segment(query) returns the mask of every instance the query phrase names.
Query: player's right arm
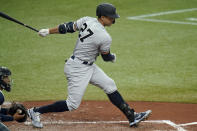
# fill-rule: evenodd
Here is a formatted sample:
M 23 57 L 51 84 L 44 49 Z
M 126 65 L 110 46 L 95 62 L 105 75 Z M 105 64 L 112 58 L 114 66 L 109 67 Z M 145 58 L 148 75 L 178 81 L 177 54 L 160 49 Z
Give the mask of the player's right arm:
M 44 37 L 50 34 L 61 34 L 72 33 L 76 31 L 77 29 L 75 28 L 77 28 L 75 23 L 71 22 L 66 23 L 62 24 L 61 24 L 58 26 L 54 28 L 46 29 L 42 29 L 37 33 L 41 36 Z
M 110 36 L 107 34 L 104 36 L 101 37 L 103 38 L 101 43 L 102 43 L 100 46 L 100 52 L 103 60 L 107 62 L 113 62 L 113 64 L 116 60 L 116 55 L 115 54 L 110 52 L 110 48 L 112 40 Z
M 116 60 L 116 55 L 114 53 L 110 53 L 110 51 L 108 52 L 101 52 L 101 55 L 104 61 L 109 62 L 109 61 L 114 63 Z

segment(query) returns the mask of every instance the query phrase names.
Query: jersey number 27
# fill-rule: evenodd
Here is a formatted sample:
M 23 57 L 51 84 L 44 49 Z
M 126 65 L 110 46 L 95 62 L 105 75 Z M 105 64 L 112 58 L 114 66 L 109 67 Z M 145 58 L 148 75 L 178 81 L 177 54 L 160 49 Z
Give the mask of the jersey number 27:
M 87 31 L 88 33 L 88 34 L 82 37 L 81 33 L 80 35 L 79 33 L 79 38 L 81 42 L 85 41 L 83 40 L 89 37 L 94 34 L 90 28 L 87 29 L 87 25 L 88 24 L 84 23 L 82 28 L 81 29 L 82 32 Z

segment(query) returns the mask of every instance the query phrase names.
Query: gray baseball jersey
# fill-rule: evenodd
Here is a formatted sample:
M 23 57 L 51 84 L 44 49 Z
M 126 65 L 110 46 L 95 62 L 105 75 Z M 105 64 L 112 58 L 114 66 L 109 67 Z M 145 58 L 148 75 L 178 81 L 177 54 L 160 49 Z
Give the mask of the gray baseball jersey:
M 101 52 L 107 52 L 109 51 L 112 40 L 110 36 L 103 26 L 96 18 L 88 17 L 83 17 L 75 22 L 76 27 L 77 25 L 77 30 L 79 30 L 79 37 L 76 43 L 76 46 L 74 50 L 73 55 L 79 59 L 82 60 L 90 62 L 94 62 L 100 51 Z
M 100 52 L 108 52 L 110 49 L 111 42 L 112 40 L 110 36 L 107 32 L 104 27 L 96 18 L 88 17 L 83 17 L 75 22 L 77 29 L 79 32 L 78 40 L 77 41 L 73 54 L 74 57 L 69 58 L 67 62 L 65 63 L 64 72 L 67 78 L 68 82 L 68 96 L 66 101 L 67 103 L 68 108 L 70 111 L 78 108 L 81 102 L 82 98 L 89 83 L 90 83 L 102 89 L 105 93 L 109 94 L 117 90 L 114 80 L 113 80 L 105 74 L 101 68 L 100 68 L 95 64 L 91 65 L 87 64 L 84 64 L 84 61 L 89 62 L 93 62 L 97 59 L 96 58 Z

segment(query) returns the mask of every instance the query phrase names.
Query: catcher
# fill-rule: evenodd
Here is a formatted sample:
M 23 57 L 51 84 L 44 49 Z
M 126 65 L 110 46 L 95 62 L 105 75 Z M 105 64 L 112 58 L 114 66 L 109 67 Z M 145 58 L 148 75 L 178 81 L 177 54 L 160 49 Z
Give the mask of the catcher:
M 22 104 L 12 103 L 11 107 L 7 108 L 1 108 L 1 106 L 4 102 L 4 96 L 2 92 L 3 90 L 7 90 L 5 91 L 10 92 L 11 90 L 11 80 L 10 75 L 11 77 L 11 72 L 8 68 L 0 66 L 0 131 L 9 131 L 9 129 L 2 123 L 1 122 L 11 121 L 24 122 L 27 120 L 27 113 L 26 109 Z

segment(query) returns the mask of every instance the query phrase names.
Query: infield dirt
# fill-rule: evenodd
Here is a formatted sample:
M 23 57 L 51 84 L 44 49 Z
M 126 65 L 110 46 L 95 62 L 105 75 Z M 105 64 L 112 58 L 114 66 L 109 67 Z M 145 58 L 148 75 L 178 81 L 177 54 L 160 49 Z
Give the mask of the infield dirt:
M 41 115 L 41 120 L 44 122 L 52 122 L 56 121 L 63 122 L 89 122 L 91 123 L 84 123 L 78 124 L 80 123 L 48 124 L 44 125 L 44 128 L 40 129 L 34 128 L 30 125 L 26 125 L 23 123 L 9 122 L 5 123 L 11 131 L 33 131 L 37 130 L 46 131 L 113 131 L 131 131 L 129 130 L 139 131 L 168 130 L 172 130 L 174 131 L 178 129 L 164 123 L 158 124 L 157 123 L 141 122 L 137 128 L 130 128 L 128 123 L 111 123 L 113 124 L 105 123 L 99 123 L 93 124 L 90 122 L 100 121 L 127 121 L 124 115 L 115 107 L 108 101 L 83 101 L 78 109 L 74 111 L 70 112 L 54 113 L 50 113 Z M 130 106 L 134 108 L 136 112 L 141 112 L 150 109 L 152 110 L 152 113 L 148 120 L 169 120 L 177 124 L 182 124 L 194 122 L 197 122 L 197 104 L 193 104 L 171 103 L 147 102 L 128 102 Z M 33 102 L 22 102 L 27 108 L 31 108 L 31 107 L 44 105 L 53 103 L 55 101 L 37 101 Z M 189 125 L 182 127 L 188 131 L 193 131 L 197 130 L 197 125 Z

